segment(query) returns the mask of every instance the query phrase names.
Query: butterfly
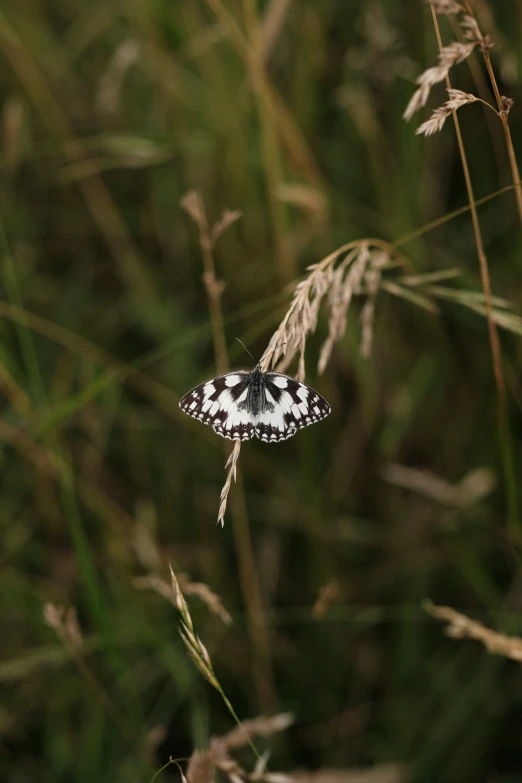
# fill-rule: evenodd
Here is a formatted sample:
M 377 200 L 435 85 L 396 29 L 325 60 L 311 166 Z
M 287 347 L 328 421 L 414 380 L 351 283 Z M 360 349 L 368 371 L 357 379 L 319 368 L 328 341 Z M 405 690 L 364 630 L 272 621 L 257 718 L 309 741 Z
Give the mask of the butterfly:
M 248 440 L 256 437 L 265 442 L 278 442 L 292 437 L 299 429 L 319 421 L 327 416 L 331 409 L 326 400 L 310 387 L 284 374 L 275 372 L 262 372 L 258 363 L 252 372 L 242 371 L 230 372 L 200 384 L 183 396 L 179 403 L 182 411 L 205 424 L 209 424 L 219 435 L 232 440 Z

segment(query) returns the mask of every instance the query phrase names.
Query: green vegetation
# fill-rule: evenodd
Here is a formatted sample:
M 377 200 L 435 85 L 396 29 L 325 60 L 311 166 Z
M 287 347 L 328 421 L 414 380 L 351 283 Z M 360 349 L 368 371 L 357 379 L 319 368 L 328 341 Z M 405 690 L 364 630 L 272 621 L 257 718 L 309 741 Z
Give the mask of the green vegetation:
M 476 205 L 475 225 L 452 116 L 433 137 L 414 133 L 449 96 L 438 78 L 426 103 L 407 124 L 402 117 L 420 73 L 437 63 L 438 44 L 429 4 L 380 0 L 134 0 L 130 2 L 5 0 L 0 11 L 0 238 L 1 546 L 0 778 L 11 783 L 143 783 L 171 758 L 185 759 L 236 727 L 226 699 L 240 720 L 293 712 L 295 723 L 280 715 L 273 738 L 262 721 L 250 724 L 257 752 L 270 748 L 269 771 L 373 768 L 367 783 L 515 781 L 522 779 L 520 663 L 489 654 L 479 641 L 449 638 L 423 607 L 424 599 L 449 606 L 499 632 L 522 637 L 520 576 L 522 428 L 522 213 L 513 181 L 516 154 L 521 157 L 522 4 L 471 1 L 481 32 L 496 44 L 472 37 L 462 15 L 438 16 L 443 44 L 475 42 L 474 50 L 450 69 L 452 87 L 488 102 L 465 100 L 457 112 Z M 230 443 L 179 411 L 181 395 L 225 367 L 253 366 L 238 337 L 260 358 L 287 313 L 297 283 L 318 274 L 307 269 L 350 242 L 362 279 L 353 281 L 346 328 L 316 371 L 325 339 L 342 323 L 331 280 L 306 346 L 306 380 L 332 404 L 332 416 L 278 445 L 243 443 L 222 526 L 216 524 Z M 201 637 L 204 680 L 182 642 L 168 566 L 171 562 L 190 609 L 190 633 Z M 240 210 L 211 247 L 204 237 L 227 210 Z M 253 770 L 258 759 L 245 742 L 235 755 L 244 770 Z M 499 91 L 515 105 L 498 105 L 487 67 L 489 55 Z M 171 763 L 155 781 L 182 780 Z M 200 769 L 187 783 L 207 783 Z

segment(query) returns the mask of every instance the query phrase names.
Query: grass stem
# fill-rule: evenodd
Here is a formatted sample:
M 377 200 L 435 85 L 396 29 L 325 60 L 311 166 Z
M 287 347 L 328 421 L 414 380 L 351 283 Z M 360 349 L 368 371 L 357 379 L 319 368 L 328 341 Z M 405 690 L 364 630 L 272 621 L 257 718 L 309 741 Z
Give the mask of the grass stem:
M 469 202 L 476 248 L 479 261 L 481 279 L 484 292 L 489 337 L 493 368 L 497 393 L 497 410 L 508 515 L 508 522 L 513 534 L 518 528 L 518 500 L 512 453 L 511 438 L 505 384 L 502 364 L 501 349 L 496 325 L 493 316 L 491 287 L 488 264 L 484 246 L 469 167 L 463 139 L 456 110 L 453 115 L 457 140 Z M 433 2 L 429 2 L 431 9 L 439 50 L 443 47 L 436 11 Z M 448 73 L 445 78 L 447 88 L 452 89 L 450 77 Z

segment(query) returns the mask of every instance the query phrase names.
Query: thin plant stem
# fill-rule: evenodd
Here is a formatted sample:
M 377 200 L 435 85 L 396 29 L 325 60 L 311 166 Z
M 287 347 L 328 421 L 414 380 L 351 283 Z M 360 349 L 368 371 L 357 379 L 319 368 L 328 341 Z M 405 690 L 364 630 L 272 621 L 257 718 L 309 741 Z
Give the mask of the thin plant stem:
M 485 44 L 484 37 L 481 32 L 472 7 L 469 0 L 462 0 L 467 12 L 476 22 L 481 41 L 481 49 L 488 74 L 498 107 L 498 114 L 501 120 L 505 136 L 506 146 L 508 154 L 513 182 L 515 189 L 515 194 L 519 219 L 522 226 L 522 185 L 520 181 L 520 174 L 509 125 L 508 111 L 505 110 L 504 104 L 499 90 L 491 60 L 488 46 L 483 44 Z
M 180 629 L 180 635 L 190 656 L 202 675 L 220 694 L 227 708 L 238 726 L 243 729 L 243 725 L 232 704 L 226 695 L 214 671 L 211 659 L 208 651 L 195 631 L 193 623 L 187 603 L 171 565 L 169 564 L 174 595 L 174 602 L 182 618 L 182 625 Z M 251 738 L 247 736 L 247 741 L 259 761 L 261 757 Z
M 208 298 L 211 321 L 211 328 L 213 337 L 216 366 L 218 373 L 223 374 L 228 371 L 228 359 L 221 303 L 222 285 L 216 278 L 211 237 L 204 203 L 201 194 L 196 194 L 199 203 L 200 225 L 199 238 L 204 267 L 204 283 Z
M 232 494 L 231 505 L 234 542 L 239 566 L 241 590 L 246 608 L 247 624 L 253 652 L 253 664 L 252 669 L 260 705 L 264 711 L 273 711 L 275 698 L 268 632 L 260 585 L 258 579 L 240 468 L 238 465 L 235 491 Z M 229 365 L 221 303 L 221 285 L 216 277 L 213 247 L 203 198 L 198 194 L 200 242 L 204 266 L 204 279 L 209 303 L 211 326 L 216 354 L 216 364 L 218 372 L 223 373 L 227 372 Z M 226 444 L 223 448 L 228 459 L 228 450 Z
M 518 504 L 513 462 L 506 394 L 499 337 L 493 315 L 491 296 L 491 288 L 488 264 L 485 252 L 472 183 L 459 121 L 457 116 L 457 112 L 453 110 L 453 117 L 459 151 L 461 159 L 471 213 L 474 234 L 486 307 L 486 313 L 493 368 L 497 392 L 497 410 L 502 453 L 509 524 L 514 532 L 518 522 Z M 439 50 L 443 47 L 437 16 L 433 3 L 430 2 L 431 11 Z M 450 78 L 447 74 L 445 78 L 447 88 L 452 89 Z
M 444 215 L 397 239 L 392 242 L 394 247 L 400 247 L 442 225 L 461 215 L 471 210 L 470 203 Z M 475 201 L 475 207 L 481 206 L 500 195 L 514 189 L 517 185 L 508 185 Z

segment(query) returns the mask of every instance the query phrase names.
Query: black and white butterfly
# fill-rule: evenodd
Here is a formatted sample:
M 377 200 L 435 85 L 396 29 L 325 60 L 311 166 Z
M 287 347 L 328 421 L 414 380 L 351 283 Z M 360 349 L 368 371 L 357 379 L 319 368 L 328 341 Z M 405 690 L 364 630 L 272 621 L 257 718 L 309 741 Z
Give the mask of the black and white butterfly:
M 275 372 L 262 372 L 258 364 L 252 372 L 238 371 L 219 376 L 195 387 L 180 400 L 180 407 L 184 412 L 205 424 L 209 424 L 219 435 L 232 440 L 248 440 L 254 437 L 266 442 L 278 442 L 292 437 L 299 429 L 319 421 L 327 416 L 331 409 L 326 400 L 310 387 L 284 374 Z

